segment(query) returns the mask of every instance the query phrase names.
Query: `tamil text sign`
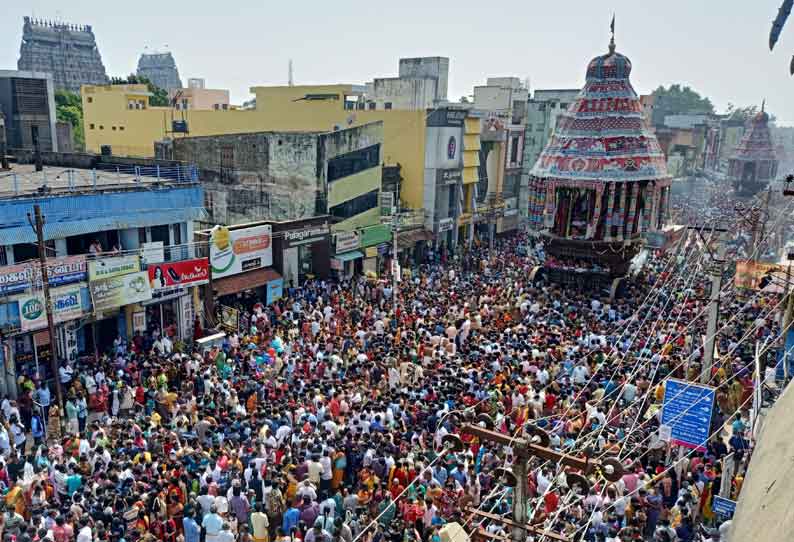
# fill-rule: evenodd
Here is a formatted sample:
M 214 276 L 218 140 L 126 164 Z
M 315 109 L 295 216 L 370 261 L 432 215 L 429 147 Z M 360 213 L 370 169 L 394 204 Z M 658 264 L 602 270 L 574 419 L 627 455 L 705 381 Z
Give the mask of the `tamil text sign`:
M 360 248 L 360 236 L 358 231 L 352 231 L 350 232 L 340 232 L 335 234 L 335 253 L 339 254 Z
M 152 293 L 148 277 L 148 273 L 144 271 L 92 281 L 90 285 L 94 311 L 99 312 L 151 299 Z
M 236 230 L 230 230 L 224 226 L 217 226 L 212 229 L 210 244 L 210 255 L 209 260 L 213 278 L 220 278 L 237 274 L 242 272 L 272 266 L 272 230 L 270 225 L 264 225 Z
M 42 275 L 39 261 L 25 263 L 7 266 L 0 268 L 0 295 L 4 295 L 22 292 L 33 286 L 42 287 Z M 48 259 L 47 264 L 48 278 L 51 286 L 56 286 L 84 281 L 86 277 L 86 260 L 84 256 L 71 256 L 67 257 Z
M 671 442 L 699 450 L 704 450 L 710 434 L 710 426 L 713 406 L 715 397 L 714 388 L 673 379 L 666 380 L 661 424 L 671 426 Z
M 83 315 L 83 310 L 81 294 L 81 283 L 72 286 L 57 288 L 51 291 L 53 319 L 56 324 L 78 318 Z M 21 327 L 22 331 L 33 331 L 47 327 L 47 322 L 45 298 L 43 293 L 37 292 L 30 295 L 20 296 L 17 300 L 19 306 Z
M 139 256 L 135 255 L 129 256 L 102 258 L 89 262 L 89 280 L 92 281 L 120 276 L 130 273 L 135 273 L 140 271 L 140 261 Z
M 176 262 L 149 265 L 147 270 L 150 284 L 153 291 L 174 287 L 183 286 L 195 286 L 207 283 L 209 280 L 209 264 L 206 258 L 194 259 Z

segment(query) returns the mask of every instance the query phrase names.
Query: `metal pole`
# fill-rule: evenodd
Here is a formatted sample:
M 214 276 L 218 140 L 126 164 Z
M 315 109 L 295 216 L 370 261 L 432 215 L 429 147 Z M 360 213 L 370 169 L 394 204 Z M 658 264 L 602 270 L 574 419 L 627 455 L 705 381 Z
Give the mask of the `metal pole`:
M 15 195 L 18 195 L 19 191 L 18 177 L 16 172 L 13 172 L 12 175 Z
M 705 349 L 701 371 L 701 383 L 708 384 L 711 379 L 711 369 L 713 364 L 713 360 L 719 315 L 719 297 L 721 289 L 722 275 L 722 268 L 724 256 L 724 247 L 719 236 L 717 242 L 718 261 L 716 260 L 711 262 L 711 289 L 710 302 Z
M 393 305 L 396 318 L 396 315 L 398 304 L 397 300 L 398 296 L 399 279 L 400 267 L 398 259 L 398 250 L 397 235 L 399 218 L 398 213 L 394 207 L 392 209 L 392 230 L 393 252 L 392 273 L 393 289 L 392 287 Z
M 527 461 L 525 457 L 518 457 L 512 468 L 517 482 L 513 502 L 513 518 L 514 522 L 522 526 L 527 524 L 528 520 L 527 513 L 528 491 Z M 524 529 L 514 527 L 512 530 L 512 537 L 515 542 L 523 542 L 526 538 L 526 534 Z
M 28 218 L 36 233 L 37 237 L 39 257 L 45 301 L 49 337 L 51 348 L 51 368 L 56 386 L 56 392 L 60 408 L 63 407 L 63 397 L 59 375 L 56 344 L 55 346 L 56 337 L 53 317 L 46 257 L 46 250 L 43 232 L 44 219 L 41 213 L 40 205 L 34 205 L 35 225 L 31 220 L 30 214 L 28 212 Z

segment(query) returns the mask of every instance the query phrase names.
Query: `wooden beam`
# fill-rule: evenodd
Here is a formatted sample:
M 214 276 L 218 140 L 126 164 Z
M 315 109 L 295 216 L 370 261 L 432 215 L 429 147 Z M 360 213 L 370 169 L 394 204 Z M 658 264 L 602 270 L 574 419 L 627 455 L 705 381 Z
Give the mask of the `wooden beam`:
M 505 525 L 515 528 L 525 530 L 539 536 L 544 536 L 560 542 L 570 542 L 569 538 L 559 534 L 534 527 L 530 525 L 521 525 L 505 517 L 469 507 L 464 510 L 470 513 L 493 521 L 497 521 Z

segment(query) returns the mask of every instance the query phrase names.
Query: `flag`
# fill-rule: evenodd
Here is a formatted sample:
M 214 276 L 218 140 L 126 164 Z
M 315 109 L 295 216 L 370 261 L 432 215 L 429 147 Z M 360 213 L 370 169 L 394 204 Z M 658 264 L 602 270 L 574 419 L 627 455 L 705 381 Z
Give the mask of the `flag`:
M 615 16 L 613 13 L 613 15 L 610 26 L 611 33 L 614 35 L 615 29 Z

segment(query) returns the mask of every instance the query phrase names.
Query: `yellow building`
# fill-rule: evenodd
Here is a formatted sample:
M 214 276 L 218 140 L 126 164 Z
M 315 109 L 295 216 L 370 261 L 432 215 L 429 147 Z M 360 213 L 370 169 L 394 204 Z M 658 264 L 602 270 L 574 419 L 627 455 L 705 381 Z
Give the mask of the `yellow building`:
M 81 93 L 83 102 L 86 150 L 98 153 L 104 145 L 109 145 L 114 154 L 131 156 L 150 157 L 154 156 L 154 142 L 167 138 L 267 131 L 315 131 L 326 132 L 383 120 L 383 161 L 385 165 L 401 164 L 401 198 L 404 204 L 415 209 L 422 208 L 422 194 L 424 178 L 424 166 L 426 111 L 370 109 L 363 99 L 363 89 L 350 85 L 254 87 L 250 90 L 256 97 L 256 108 L 245 110 L 177 110 L 167 107 L 149 107 L 147 101 L 149 93 L 144 85 L 108 85 L 104 86 L 84 86 Z M 179 120 L 184 122 L 188 133 L 182 133 Z

